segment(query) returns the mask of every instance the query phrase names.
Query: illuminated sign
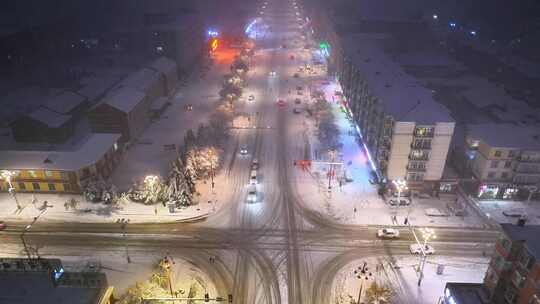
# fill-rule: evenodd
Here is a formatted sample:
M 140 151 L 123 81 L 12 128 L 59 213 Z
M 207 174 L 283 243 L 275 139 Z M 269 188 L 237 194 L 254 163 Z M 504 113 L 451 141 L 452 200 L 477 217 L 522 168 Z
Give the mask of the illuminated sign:
M 211 42 L 210 46 L 212 53 L 214 50 L 215 52 L 219 45 L 219 42 L 217 38 L 215 38 L 211 40 Z

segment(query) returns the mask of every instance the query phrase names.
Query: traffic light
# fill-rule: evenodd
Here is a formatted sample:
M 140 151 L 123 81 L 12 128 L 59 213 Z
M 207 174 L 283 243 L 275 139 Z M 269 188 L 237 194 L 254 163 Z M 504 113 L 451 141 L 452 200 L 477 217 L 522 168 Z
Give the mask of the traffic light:
M 209 295 L 210 294 L 206 293 L 205 292 L 204 299 L 205 302 L 209 302 L 210 300 Z

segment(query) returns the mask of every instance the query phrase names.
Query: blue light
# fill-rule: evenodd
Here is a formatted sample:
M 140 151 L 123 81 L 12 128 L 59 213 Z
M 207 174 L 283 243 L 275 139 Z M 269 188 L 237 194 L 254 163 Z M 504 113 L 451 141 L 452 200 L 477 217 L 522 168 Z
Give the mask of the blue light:
M 450 27 L 455 28 L 456 27 L 456 23 L 452 22 L 450 22 L 449 25 Z
M 62 276 L 64 274 L 64 270 L 65 269 L 61 268 L 57 270 L 55 268 L 54 273 L 54 277 L 55 281 L 59 280 Z
M 207 31 L 207 35 L 210 37 L 215 37 L 219 36 L 219 32 L 215 30 L 211 29 L 210 29 Z

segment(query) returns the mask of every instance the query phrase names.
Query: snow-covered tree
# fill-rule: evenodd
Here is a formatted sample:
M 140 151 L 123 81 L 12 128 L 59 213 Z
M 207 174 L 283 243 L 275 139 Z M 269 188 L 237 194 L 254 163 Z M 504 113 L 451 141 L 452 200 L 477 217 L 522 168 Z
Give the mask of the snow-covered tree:
M 367 290 L 366 292 L 367 300 L 369 304 L 382 304 L 391 303 L 393 292 L 388 286 L 380 284 L 373 282 Z
M 209 177 L 213 170 L 214 171 L 218 168 L 219 164 L 219 159 L 220 151 L 214 147 L 206 147 L 202 148 L 195 148 L 188 151 L 186 163 L 186 167 L 191 177 L 197 179 Z

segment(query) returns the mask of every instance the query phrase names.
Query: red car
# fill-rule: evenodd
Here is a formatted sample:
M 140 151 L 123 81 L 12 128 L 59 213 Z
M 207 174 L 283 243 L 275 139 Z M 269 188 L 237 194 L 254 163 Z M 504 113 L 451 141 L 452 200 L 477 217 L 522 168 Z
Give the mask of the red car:
M 280 99 L 280 100 L 277 101 L 278 106 L 283 107 L 285 106 L 285 101 Z

